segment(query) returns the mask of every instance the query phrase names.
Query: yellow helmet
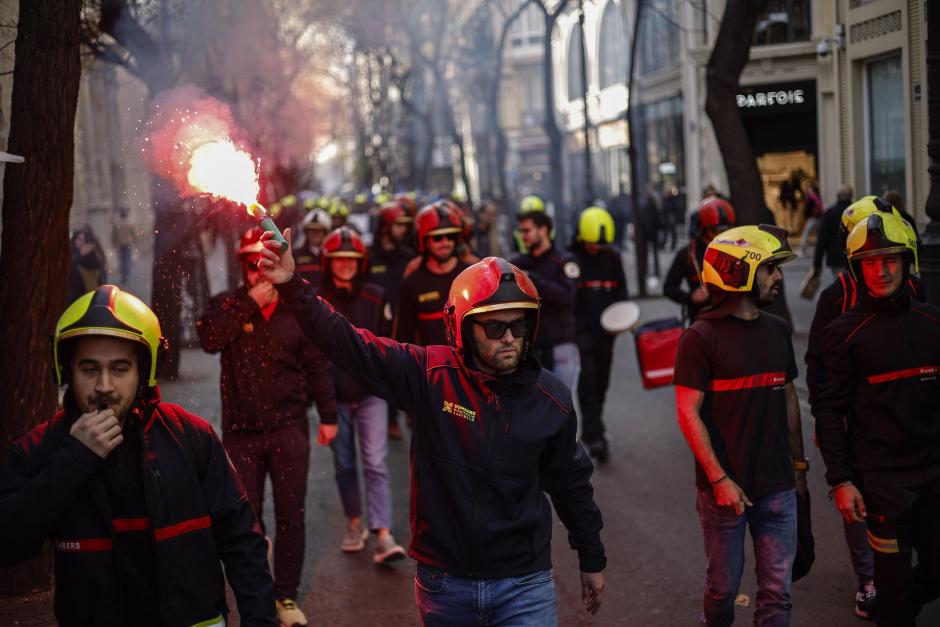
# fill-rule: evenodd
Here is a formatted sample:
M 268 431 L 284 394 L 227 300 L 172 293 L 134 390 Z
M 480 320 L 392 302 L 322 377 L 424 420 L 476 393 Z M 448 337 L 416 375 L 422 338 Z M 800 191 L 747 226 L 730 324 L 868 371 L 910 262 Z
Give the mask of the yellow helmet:
M 918 242 L 916 233 L 909 223 L 898 215 L 881 211 L 871 214 L 854 226 L 846 241 L 846 254 L 851 263 L 867 257 L 900 253 L 911 254 L 915 273 L 919 271 Z M 855 264 L 850 263 L 850 268 Z
M 345 201 L 341 198 L 337 197 L 331 202 L 328 212 L 331 216 L 336 216 L 347 217 L 350 212 L 349 208 Z
M 297 195 L 291 194 L 284 197 L 280 200 L 280 204 L 284 207 L 291 207 L 297 204 L 298 200 Z
M 757 269 L 760 265 L 772 261 L 779 265 L 792 260 L 795 256 L 788 243 L 786 230 L 775 226 L 763 224 L 758 226 L 750 225 L 733 228 L 718 234 L 706 249 L 702 271 L 704 284 L 729 292 L 749 292 L 753 287 Z
M 888 213 L 892 213 L 897 216 L 901 217 L 900 213 L 889 203 L 883 199 L 874 195 L 870 195 L 859 199 L 848 206 L 842 213 L 841 220 L 843 240 L 845 240 L 857 224 L 874 213 L 879 211 Z
M 80 297 L 68 307 L 58 320 L 52 340 L 55 375 L 58 386 L 68 381 L 71 373 L 65 371 L 66 364 L 62 363 L 62 343 L 74 338 L 93 335 L 115 337 L 142 344 L 147 350 L 149 359 L 146 385 L 151 388 L 156 386 L 158 360 L 167 347 L 167 341 L 161 334 L 159 321 L 151 309 L 137 297 L 112 285 L 104 285 Z
M 539 197 L 534 195 L 530 195 L 523 198 L 520 203 L 519 213 L 524 213 L 535 211 L 545 212 L 545 206 L 544 201 Z
M 579 218 L 578 233 L 578 239 L 583 242 L 590 243 L 604 243 L 609 244 L 613 243 L 615 236 L 615 230 L 614 221 L 610 213 L 601 207 L 593 206 L 583 210 Z

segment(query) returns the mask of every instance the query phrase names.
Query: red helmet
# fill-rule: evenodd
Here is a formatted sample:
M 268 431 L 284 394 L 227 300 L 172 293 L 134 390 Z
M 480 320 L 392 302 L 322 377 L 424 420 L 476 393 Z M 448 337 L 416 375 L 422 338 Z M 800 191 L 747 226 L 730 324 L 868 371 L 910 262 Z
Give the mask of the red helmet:
M 423 208 L 416 216 L 415 221 L 418 239 L 418 252 L 425 252 L 425 241 L 428 236 L 454 233 L 460 236 L 463 231 L 462 213 L 456 205 L 448 200 L 441 200 Z
M 366 268 L 367 250 L 360 236 L 350 227 L 344 226 L 334 230 L 324 239 L 321 250 L 322 265 L 326 273 L 330 273 L 330 266 L 328 262 L 329 258 L 352 258 L 360 260 L 358 272 L 359 276 L 364 276 Z
M 241 238 L 240 245 L 237 254 L 239 257 L 257 254 L 260 253 L 262 246 L 260 239 L 263 232 L 262 227 L 256 226 L 250 228 L 244 232 Z
M 735 226 L 735 215 L 733 207 L 728 201 L 716 196 L 712 196 L 703 200 L 698 209 L 690 217 L 690 238 L 697 239 L 709 229 L 721 232 Z
M 416 199 L 410 194 L 406 193 L 403 193 L 395 195 L 394 200 L 403 210 L 407 221 L 413 221 L 418 211 L 418 205 Z
M 412 221 L 412 218 L 408 217 L 400 202 L 390 202 L 385 204 L 380 208 L 378 216 L 378 233 L 388 233 L 392 225 L 396 223 L 407 223 Z
M 445 330 L 450 343 L 460 350 L 464 348 L 463 332 L 465 319 L 469 316 L 495 310 L 520 308 L 533 310 L 534 318 L 526 342 L 528 346 L 536 334 L 539 320 L 540 300 L 537 289 L 531 279 L 517 267 L 504 259 L 496 257 L 487 257 L 462 271 L 453 281 L 444 313 Z

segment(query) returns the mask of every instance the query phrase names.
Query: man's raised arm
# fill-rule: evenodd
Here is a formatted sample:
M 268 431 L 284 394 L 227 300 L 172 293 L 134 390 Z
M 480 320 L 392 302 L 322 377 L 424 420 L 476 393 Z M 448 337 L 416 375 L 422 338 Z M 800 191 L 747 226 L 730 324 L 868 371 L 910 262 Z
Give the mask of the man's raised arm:
M 279 244 L 270 241 L 271 235 L 267 233 L 261 237 L 265 245 L 261 252 L 262 257 L 259 266 L 263 273 L 277 288 L 283 305 L 291 311 L 305 332 L 330 360 L 355 378 L 373 394 L 394 402 L 407 411 L 413 410 L 423 392 L 426 366 L 425 350 L 421 347 L 399 343 L 387 338 L 381 338 L 366 330 L 355 327 L 327 303 L 318 297 L 314 288 L 294 273 L 295 266 L 290 248 L 281 255 L 275 250 Z M 286 229 L 285 237 L 289 242 L 290 229 Z

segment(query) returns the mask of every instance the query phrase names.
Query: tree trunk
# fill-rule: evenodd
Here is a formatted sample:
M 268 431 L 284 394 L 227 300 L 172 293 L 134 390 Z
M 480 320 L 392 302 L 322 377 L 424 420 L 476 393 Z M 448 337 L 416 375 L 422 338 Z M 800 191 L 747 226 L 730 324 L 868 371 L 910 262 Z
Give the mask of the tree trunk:
M 569 232 L 569 218 L 567 210 L 562 208 L 563 184 L 563 165 L 562 161 L 563 139 L 555 118 L 554 105 L 554 82 L 552 58 L 551 35 L 561 9 L 566 2 L 562 2 L 560 7 L 551 13 L 545 13 L 544 21 L 545 29 L 543 43 L 543 69 L 545 108 L 545 115 L 543 127 L 549 141 L 549 158 L 550 170 L 549 174 L 550 200 L 554 206 L 556 229 L 563 239 Z
M 766 219 L 766 206 L 759 169 L 736 102 L 739 78 L 748 59 L 758 13 L 765 2 L 750 0 L 728 0 L 716 41 L 707 65 L 707 94 L 705 109 L 712 123 L 728 178 L 732 204 L 735 208 L 738 224 L 756 224 Z
M 63 309 L 70 262 L 68 226 L 73 189 L 74 149 L 74 125 L 80 77 L 79 40 L 81 0 L 22 0 L 19 6 L 8 151 L 25 156 L 25 163 L 5 166 L 2 245 L 0 252 L 0 323 L 0 353 L 8 358 L 0 376 L 0 417 L 0 446 L 5 454 L 13 440 L 39 422 L 50 417 L 57 406 L 55 388 L 50 382 L 52 367 L 48 340 Z M 47 546 L 39 557 L 13 569 L 0 569 L 0 593 L 15 594 L 50 584 L 51 554 Z M 15 359 L 16 354 L 28 359 Z
M 635 4 L 634 24 L 630 51 L 627 102 L 628 152 L 629 162 L 631 197 L 631 213 L 634 230 L 634 245 L 636 265 L 638 294 L 642 297 L 647 296 L 646 278 L 648 257 L 647 245 L 640 212 L 639 195 L 640 191 L 637 168 L 637 152 L 635 141 L 633 106 L 634 98 L 635 77 L 636 73 L 635 66 L 642 15 L 642 8 L 643 2 L 638 0 Z

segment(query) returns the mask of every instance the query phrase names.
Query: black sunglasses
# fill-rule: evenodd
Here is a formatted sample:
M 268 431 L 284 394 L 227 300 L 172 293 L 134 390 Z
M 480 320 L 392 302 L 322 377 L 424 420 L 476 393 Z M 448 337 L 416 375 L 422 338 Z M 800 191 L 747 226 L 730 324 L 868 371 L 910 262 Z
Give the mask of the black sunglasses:
M 458 237 L 456 233 L 449 233 L 445 234 L 432 235 L 428 237 L 434 242 L 440 242 L 444 240 L 456 241 Z
M 472 322 L 477 325 L 483 327 L 486 337 L 492 340 L 497 340 L 503 338 L 508 328 L 514 338 L 524 337 L 527 333 L 529 329 L 529 319 L 523 318 L 510 321 L 494 320 L 483 322 L 471 318 Z

